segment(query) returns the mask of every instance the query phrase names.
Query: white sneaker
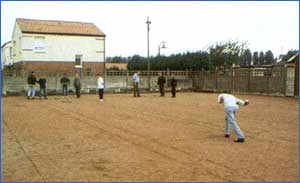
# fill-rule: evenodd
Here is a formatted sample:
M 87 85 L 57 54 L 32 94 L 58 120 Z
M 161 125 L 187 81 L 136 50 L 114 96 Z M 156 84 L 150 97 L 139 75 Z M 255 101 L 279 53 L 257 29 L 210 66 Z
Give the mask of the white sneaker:
M 101 99 L 100 98 L 100 102 L 103 102 L 105 100 Z

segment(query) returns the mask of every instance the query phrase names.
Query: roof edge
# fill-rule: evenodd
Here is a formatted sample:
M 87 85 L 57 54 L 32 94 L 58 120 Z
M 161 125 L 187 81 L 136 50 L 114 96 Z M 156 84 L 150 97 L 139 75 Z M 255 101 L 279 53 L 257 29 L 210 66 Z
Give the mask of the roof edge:
M 8 44 L 12 42 L 12 40 L 10 41 L 8 41 L 4 43 L 1 47 L 2 48 Z
M 288 59 L 287 63 L 292 62 L 299 54 L 299 52 L 297 52 L 297 53 L 293 55 L 293 56 Z
M 43 32 L 27 31 L 22 31 L 22 33 L 38 34 L 54 35 L 67 35 L 82 36 L 97 37 L 106 37 L 106 35 L 104 34 L 89 34 L 73 33 L 65 33 L 49 32 Z

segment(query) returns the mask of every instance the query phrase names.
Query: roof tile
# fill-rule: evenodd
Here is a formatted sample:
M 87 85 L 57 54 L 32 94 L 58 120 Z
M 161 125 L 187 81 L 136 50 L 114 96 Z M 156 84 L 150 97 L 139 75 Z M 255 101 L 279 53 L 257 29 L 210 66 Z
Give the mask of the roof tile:
M 76 35 L 101 36 L 105 36 L 105 34 L 96 26 L 92 23 L 78 22 L 64 21 L 44 20 L 23 19 L 18 18 L 16 21 L 22 31 L 23 32 L 32 33 L 36 33 L 57 34 L 63 34 Z

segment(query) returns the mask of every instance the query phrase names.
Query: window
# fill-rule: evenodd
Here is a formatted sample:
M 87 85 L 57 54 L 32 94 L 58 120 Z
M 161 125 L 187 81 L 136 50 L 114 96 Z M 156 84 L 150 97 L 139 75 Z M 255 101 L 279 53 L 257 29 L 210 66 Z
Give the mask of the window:
M 9 57 L 12 58 L 13 56 L 13 48 L 11 47 L 9 47 Z
M 35 52 L 45 52 L 45 37 L 34 37 L 34 48 Z
M 31 36 L 22 36 L 21 38 L 20 36 L 22 50 L 27 51 L 32 51 L 33 49 L 34 38 Z
M 82 68 L 82 55 L 75 55 L 75 67 L 78 68 Z

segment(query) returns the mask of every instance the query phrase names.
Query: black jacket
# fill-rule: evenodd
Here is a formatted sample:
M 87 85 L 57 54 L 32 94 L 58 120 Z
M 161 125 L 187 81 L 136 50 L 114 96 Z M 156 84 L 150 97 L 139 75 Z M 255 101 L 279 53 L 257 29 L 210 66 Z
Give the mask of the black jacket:
M 177 85 L 177 80 L 174 78 L 173 77 L 170 81 L 171 87 L 176 87 Z
M 61 80 L 61 84 L 66 86 L 67 85 L 71 84 L 70 83 L 70 79 L 66 77 L 63 77 Z
M 164 85 L 166 81 L 165 77 L 161 76 L 159 76 L 157 84 L 161 86 L 162 85 Z
M 29 84 L 33 84 L 34 85 L 37 81 L 36 77 L 34 75 L 30 75 L 27 80 L 28 85 Z
M 37 80 L 38 84 L 39 82 L 40 88 L 46 88 L 46 82 L 47 82 L 45 78 L 40 78 L 38 82 Z
M 79 78 L 75 78 L 73 84 L 75 88 L 80 88 L 81 87 L 81 83 Z

